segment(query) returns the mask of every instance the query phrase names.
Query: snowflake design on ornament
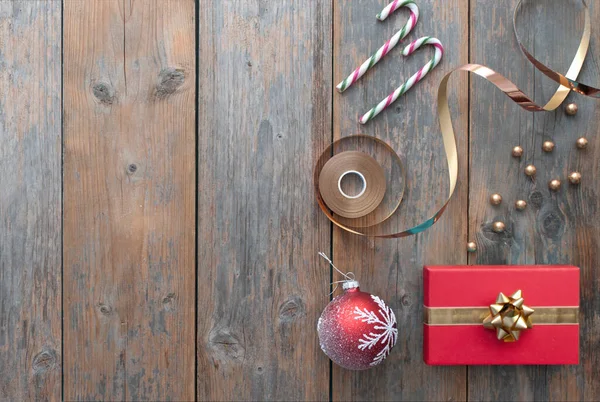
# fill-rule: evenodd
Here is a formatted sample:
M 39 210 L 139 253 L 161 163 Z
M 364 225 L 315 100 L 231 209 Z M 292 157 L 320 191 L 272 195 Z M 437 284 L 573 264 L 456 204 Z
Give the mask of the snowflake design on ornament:
M 397 339 L 397 328 L 392 327 L 396 324 L 396 318 L 394 312 L 377 296 L 371 295 L 372 299 L 377 303 L 380 308 L 378 311 L 380 316 L 383 317 L 383 322 L 375 312 L 366 309 L 361 310 L 356 306 L 354 311 L 355 319 L 360 320 L 369 324 L 376 324 L 374 327 L 375 330 L 383 330 L 382 332 L 365 334 L 359 341 L 358 348 L 361 350 L 370 349 L 380 342 L 386 346 L 378 353 L 370 364 L 372 366 L 380 364 L 389 354 Z

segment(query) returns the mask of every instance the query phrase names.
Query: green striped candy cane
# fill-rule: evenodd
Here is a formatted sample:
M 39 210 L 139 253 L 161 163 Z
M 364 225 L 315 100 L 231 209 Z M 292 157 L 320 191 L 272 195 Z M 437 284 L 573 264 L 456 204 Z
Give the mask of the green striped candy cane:
M 442 44 L 438 39 L 431 37 L 423 37 L 414 41 L 404 48 L 402 54 L 405 56 L 409 56 L 415 51 L 423 45 L 432 45 L 435 49 L 434 57 L 417 72 L 404 83 L 361 117 L 359 121 L 361 124 L 365 124 L 376 116 L 390 105 L 402 95 L 412 88 L 415 84 L 421 80 L 432 70 L 437 66 L 443 56 L 444 50 Z
M 340 93 L 344 91 L 353 84 L 395 47 L 399 41 L 408 35 L 417 23 L 419 15 L 419 11 L 417 6 L 413 0 L 395 0 L 384 8 L 377 16 L 379 20 L 383 21 L 395 10 L 402 7 L 407 7 L 410 11 L 409 19 L 403 27 L 395 34 L 374 54 L 361 65 L 352 72 L 346 79 L 339 83 L 336 87 Z

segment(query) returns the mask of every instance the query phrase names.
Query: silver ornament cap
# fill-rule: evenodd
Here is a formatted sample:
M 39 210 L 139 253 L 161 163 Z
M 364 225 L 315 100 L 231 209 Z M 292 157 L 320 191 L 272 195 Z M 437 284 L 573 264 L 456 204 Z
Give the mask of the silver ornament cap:
M 342 287 L 344 291 L 345 290 L 356 288 L 360 287 L 359 286 L 359 282 L 355 280 L 349 280 L 344 282 Z

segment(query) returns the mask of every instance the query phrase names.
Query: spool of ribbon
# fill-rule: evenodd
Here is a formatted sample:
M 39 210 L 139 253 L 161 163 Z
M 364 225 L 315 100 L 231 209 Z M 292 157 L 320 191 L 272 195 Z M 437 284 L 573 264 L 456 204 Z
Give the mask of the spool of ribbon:
M 389 238 L 399 238 L 409 236 L 423 231 L 435 224 L 445 210 L 455 190 L 458 177 L 458 158 L 456 140 L 451 118 L 448 99 L 448 84 L 451 74 L 460 71 L 465 71 L 479 76 L 490 82 L 524 110 L 531 112 L 551 111 L 556 109 L 565 99 L 571 90 L 583 95 L 600 98 L 600 90 L 596 88 L 577 82 L 576 80 L 587 54 L 591 32 L 589 12 L 586 4 L 583 0 L 585 19 L 585 25 L 582 37 L 575 56 L 566 74 L 563 75 L 547 67 L 530 54 L 517 36 L 518 45 L 523 53 L 534 66 L 551 79 L 561 85 L 546 104 L 542 106 L 537 104 L 523 92 L 512 82 L 502 75 L 485 66 L 477 64 L 467 64 L 454 69 L 443 77 L 439 86 L 437 98 L 438 114 L 444 150 L 448 166 L 449 184 L 448 194 L 440 208 L 427 219 L 418 225 L 401 231 L 393 231 L 387 232 L 383 229 L 378 230 L 372 227 L 368 230 L 362 230 L 345 225 L 333 215 L 320 194 L 317 174 L 315 182 L 318 202 L 322 210 L 335 225 L 354 234 L 374 237 Z M 331 152 L 333 148 L 329 148 L 321 155 L 317 167 L 331 156 L 324 153 Z M 520 1 L 515 9 L 513 20 L 516 35 L 516 24 L 518 13 L 521 7 Z
M 314 172 L 315 191 L 319 205 L 328 218 L 338 226 L 353 233 L 376 234 L 380 224 L 393 215 L 400 205 L 403 196 L 405 183 L 405 172 L 400 158 L 388 144 L 374 137 L 362 135 L 347 136 L 334 142 L 321 154 Z M 349 176 L 357 176 L 359 183 L 353 192 L 344 190 L 343 180 Z
M 345 218 L 357 218 L 367 215 L 377 208 L 383 199 L 386 190 L 385 175 L 383 169 L 374 158 L 364 153 L 355 151 L 348 151 L 336 155 L 326 162 L 319 176 L 319 185 L 323 199 L 333 212 Z M 342 180 L 349 175 L 354 175 L 360 178 L 360 187 L 356 194 L 348 194 L 342 188 Z

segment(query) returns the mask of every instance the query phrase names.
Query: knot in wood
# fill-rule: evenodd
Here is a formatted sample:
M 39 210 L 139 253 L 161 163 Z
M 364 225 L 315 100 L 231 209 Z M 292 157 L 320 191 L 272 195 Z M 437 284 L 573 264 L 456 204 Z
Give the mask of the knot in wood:
M 231 333 L 226 329 L 221 329 L 210 331 L 208 346 L 213 352 L 217 360 L 233 360 L 237 361 L 243 359 L 245 352 L 245 347 L 240 341 L 238 337 Z
M 49 370 L 53 369 L 56 365 L 57 358 L 56 357 L 56 351 L 52 349 L 48 349 L 50 350 L 45 350 L 39 353 L 34 357 L 32 365 L 33 370 L 35 374 L 41 374 Z
M 163 304 L 167 304 L 171 303 L 175 296 L 175 293 L 170 293 L 165 297 L 163 298 L 162 302 Z
M 565 225 L 564 217 L 561 211 L 556 208 L 552 208 L 542 212 L 539 216 L 539 220 L 541 232 L 545 237 L 555 240 L 559 239 L 562 235 L 564 231 Z
M 167 68 L 160 71 L 158 83 L 156 89 L 156 96 L 159 98 L 164 98 L 176 92 L 177 89 L 184 83 L 185 77 L 185 73 L 183 69 Z
M 291 322 L 305 315 L 305 307 L 303 302 L 301 298 L 297 296 L 293 296 L 280 305 L 279 313 L 279 317 L 282 322 Z
M 542 193 L 539 191 L 534 191 L 530 194 L 529 199 L 529 201 L 531 205 L 537 208 L 541 207 L 543 203 L 543 198 L 544 200 Z
M 107 316 L 111 315 L 113 311 L 111 306 L 107 305 L 103 303 L 99 303 L 98 306 L 100 313 L 106 316 Z
M 109 84 L 102 82 L 98 82 L 93 85 L 92 90 L 93 94 L 99 101 L 101 103 L 105 105 L 113 105 L 115 98 L 115 93 L 113 88 Z
M 403 306 L 410 306 L 412 303 L 412 301 L 409 295 L 405 294 L 401 299 L 401 302 Z

